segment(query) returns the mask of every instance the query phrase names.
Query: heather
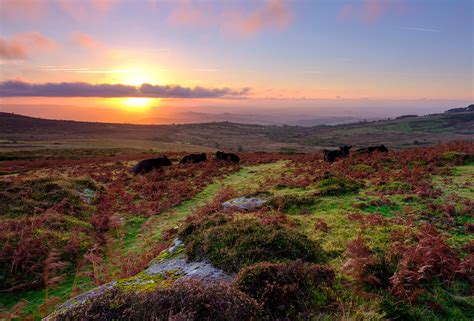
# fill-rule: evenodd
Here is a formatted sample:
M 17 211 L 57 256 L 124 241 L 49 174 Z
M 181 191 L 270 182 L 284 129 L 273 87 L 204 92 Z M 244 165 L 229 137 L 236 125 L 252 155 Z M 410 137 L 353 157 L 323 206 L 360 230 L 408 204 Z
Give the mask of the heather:
M 238 165 L 210 159 L 200 164 L 177 165 L 183 152 L 166 152 L 175 165 L 143 175 L 133 175 L 130 170 L 138 160 L 164 154 L 147 151 L 119 150 L 77 154 L 64 152 L 53 158 L 49 152 L 30 152 L 22 159 L 5 158 L 0 164 L 0 171 L 8 174 L 0 176 L 0 300 L 3 318 L 38 319 L 47 315 L 63 302 L 99 285 L 139 278 L 152 261 L 184 258 L 188 263 L 205 262 L 227 273 L 232 281 L 218 282 L 185 279 L 175 270 L 172 279 L 147 285 L 113 289 L 86 304 L 67 311 L 64 318 L 115 319 L 227 320 L 370 319 L 468 320 L 473 318 L 474 221 L 473 212 L 474 144 L 460 141 L 426 147 L 418 147 L 368 155 L 352 154 L 333 163 L 325 163 L 320 153 L 240 153 L 241 161 Z M 243 196 L 261 198 L 264 205 L 254 209 L 224 208 L 223 202 Z M 177 238 L 183 242 L 175 254 L 165 252 Z

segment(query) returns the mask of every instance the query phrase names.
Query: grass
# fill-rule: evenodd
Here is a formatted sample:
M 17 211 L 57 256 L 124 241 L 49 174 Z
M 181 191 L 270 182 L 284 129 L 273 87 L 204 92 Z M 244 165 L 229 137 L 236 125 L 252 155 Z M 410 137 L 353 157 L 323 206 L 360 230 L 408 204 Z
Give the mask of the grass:
M 210 201 L 221 190 L 227 187 L 231 188 L 238 193 L 241 192 L 254 190 L 258 188 L 260 182 L 274 171 L 282 168 L 285 162 L 274 163 L 245 167 L 237 172 L 230 175 L 207 186 L 192 199 L 183 202 L 179 205 L 159 214 L 159 217 L 154 216 L 148 219 L 140 218 L 135 218 L 128 220 L 125 225 L 127 232 L 125 240 L 125 251 L 132 252 L 141 251 L 143 246 L 141 239 L 139 238 L 141 227 L 148 222 L 153 241 L 160 241 L 163 231 L 175 227 L 185 218 L 192 213 L 193 209 L 198 208 Z
M 282 168 L 285 162 L 278 162 L 267 164 L 244 167 L 237 172 L 229 175 L 208 185 L 192 199 L 182 202 L 180 205 L 170 209 L 156 216 L 149 217 L 151 218 L 127 216 L 124 226 L 124 233 L 122 237 L 116 244 L 122 247 L 122 251 L 131 255 L 135 255 L 145 250 L 142 235 L 142 228 L 146 223 L 152 236 L 153 241 L 157 242 L 161 239 L 163 231 L 176 226 L 186 217 L 192 213 L 192 210 L 203 205 L 214 198 L 216 193 L 225 187 L 229 187 L 240 193 L 257 188 L 260 182 L 274 171 Z M 31 290 L 13 295 L 5 293 L 0 294 L 0 311 L 2 305 L 8 310 L 17 303 L 21 301 L 27 301 L 28 303 L 22 311 L 31 314 L 36 314 L 39 319 L 38 309 L 44 302 L 44 290 Z M 87 278 L 81 278 L 76 280 L 74 276 L 69 274 L 66 280 L 57 285 L 54 290 L 50 291 L 50 296 L 57 296 L 63 301 L 71 295 L 73 289 L 79 287 L 84 290 L 94 286 L 91 279 Z
M 196 209 L 211 201 L 222 189 L 229 187 L 235 191 L 236 196 L 264 194 L 271 202 L 274 211 L 281 205 L 279 215 L 283 216 L 293 231 L 320 247 L 324 260 L 336 273 L 333 290 L 341 311 L 339 315 L 332 315 L 330 311 L 324 312 L 324 319 L 350 319 L 381 320 L 391 317 L 402 316 L 424 320 L 452 319 L 465 320 L 472 305 L 472 296 L 464 295 L 468 291 L 463 283 L 456 283 L 449 286 L 433 283 L 426 296 L 420 299 L 423 304 L 404 303 L 385 292 L 374 292 L 362 294 L 353 286 L 353 279 L 342 274 L 342 268 L 348 259 L 346 250 L 349 242 L 359 237 L 363 238 L 367 247 L 378 253 L 387 251 L 391 243 L 391 232 L 409 229 L 414 230 L 427 219 L 420 214 L 426 212 L 434 217 L 430 205 L 444 205 L 449 203 L 453 193 L 465 199 L 474 199 L 474 163 L 453 167 L 450 176 L 432 176 L 432 182 L 442 193 L 437 197 L 425 199 L 411 191 L 412 186 L 406 183 L 396 182 L 374 186 L 370 180 L 352 180 L 335 176 L 320 180 L 304 188 L 292 188 L 282 183 L 273 185 L 266 180 L 290 173 L 287 161 L 244 167 L 238 171 L 208 185 L 191 199 L 161 213 L 150 217 L 135 216 L 131 213 L 122 213 L 125 218 L 123 232 L 117 244 L 122 252 L 132 257 L 145 250 L 144 236 L 149 237 L 155 243 L 162 240 L 163 232 L 171 228 L 178 227 Z M 238 272 L 241 267 L 259 260 L 240 261 L 249 257 L 245 251 L 257 248 L 273 230 L 271 226 L 260 229 L 260 215 L 271 215 L 264 211 L 263 214 L 233 214 L 242 218 L 230 218 L 220 226 L 205 229 L 187 240 L 187 245 L 195 240 L 203 246 L 194 253 L 188 249 L 186 253 L 199 259 L 205 258 L 231 272 Z M 474 240 L 474 235 L 466 232 L 462 224 L 473 223 L 472 215 L 463 215 L 454 219 L 457 225 L 453 227 L 438 227 L 444 234 L 450 236 L 449 242 L 457 250 L 463 245 Z M 21 299 L 29 300 L 27 310 L 34 313 L 42 303 L 43 290 L 32 290 L 19 295 L 8 297 L 4 294 L 0 294 L 0 300 L 8 309 Z M 52 292 L 63 299 L 69 297 L 74 281 L 69 277 Z M 354 215 L 361 217 L 379 217 L 384 224 L 365 224 L 363 220 L 353 219 Z M 376 170 L 368 165 L 354 165 L 352 170 L 363 173 L 372 173 Z M 77 279 L 86 289 L 91 286 L 91 279 Z M 404 225 L 399 219 L 411 217 L 414 222 Z M 432 307 L 440 304 L 444 310 L 443 314 Z M 327 226 L 323 229 L 316 228 L 321 222 Z M 288 240 L 293 237 L 285 234 L 282 239 Z M 226 212 L 223 217 L 234 215 Z M 271 254 L 265 260 L 272 261 Z M 245 237 L 252 239 L 246 244 Z M 312 256 L 308 261 L 316 261 Z M 384 195 L 382 203 L 380 193 Z M 285 243 L 285 248 L 292 247 Z M 246 247 L 241 249 L 236 244 Z

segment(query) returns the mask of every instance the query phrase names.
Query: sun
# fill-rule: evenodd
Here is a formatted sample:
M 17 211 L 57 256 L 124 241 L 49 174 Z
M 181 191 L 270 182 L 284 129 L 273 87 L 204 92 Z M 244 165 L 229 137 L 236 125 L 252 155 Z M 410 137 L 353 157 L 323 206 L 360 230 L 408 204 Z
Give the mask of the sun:
M 128 107 L 137 108 L 143 108 L 152 106 L 153 98 L 152 98 L 132 97 L 130 98 L 126 98 L 124 102 L 124 104 L 128 106 Z
M 103 101 L 108 105 L 129 112 L 145 112 L 154 107 L 158 107 L 160 104 L 160 98 L 136 97 L 125 97 L 123 98 L 108 98 Z

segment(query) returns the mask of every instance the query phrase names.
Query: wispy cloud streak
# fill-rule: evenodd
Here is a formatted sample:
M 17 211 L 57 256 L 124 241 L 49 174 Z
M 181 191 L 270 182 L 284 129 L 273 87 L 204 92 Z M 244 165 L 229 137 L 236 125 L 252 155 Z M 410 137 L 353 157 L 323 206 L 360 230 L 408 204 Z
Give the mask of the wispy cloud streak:
M 442 31 L 435 29 L 420 28 L 414 27 L 408 27 L 404 28 L 404 29 L 408 30 L 424 32 L 428 32 L 439 33 Z

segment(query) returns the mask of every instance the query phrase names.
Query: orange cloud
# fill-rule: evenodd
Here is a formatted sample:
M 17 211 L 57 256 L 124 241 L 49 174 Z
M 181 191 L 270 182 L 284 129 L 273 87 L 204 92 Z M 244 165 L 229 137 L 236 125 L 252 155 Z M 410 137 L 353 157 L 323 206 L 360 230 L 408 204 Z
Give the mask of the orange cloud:
M 15 35 L 10 39 L 5 39 L 0 37 L 0 57 L 7 60 L 24 59 L 28 58 L 32 55 L 44 51 L 52 50 L 57 48 L 57 44 L 52 40 L 37 32 L 29 32 Z
M 282 29 L 288 26 L 293 18 L 293 13 L 287 1 L 279 0 L 266 0 L 260 1 L 261 5 L 249 12 L 234 7 L 232 8 L 228 7 L 230 2 L 226 3 L 220 11 L 209 2 L 194 2 L 190 0 L 185 0 L 173 3 L 173 8 L 168 17 L 168 21 L 173 24 L 179 26 L 200 27 L 216 27 L 223 31 L 228 31 L 244 35 L 253 35 L 265 29 Z
M 410 11 L 409 5 L 403 0 L 363 0 L 361 4 L 356 4 L 348 3 L 343 6 L 339 14 L 339 19 L 345 20 L 354 19 L 359 20 L 366 23 L 373 23 L 375 22 L 384 16 L 390 14 L 395 14 L 399 15 Z
M 73 34 L 72 39 L 74 43 L 81 47 L 88 49 L 96 49 L 102 47 L 102 44 L 100 43 L 91 36 L 81 32 L 77 32 Z

